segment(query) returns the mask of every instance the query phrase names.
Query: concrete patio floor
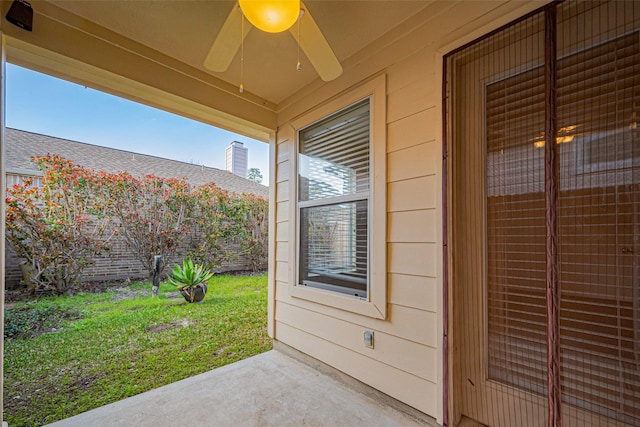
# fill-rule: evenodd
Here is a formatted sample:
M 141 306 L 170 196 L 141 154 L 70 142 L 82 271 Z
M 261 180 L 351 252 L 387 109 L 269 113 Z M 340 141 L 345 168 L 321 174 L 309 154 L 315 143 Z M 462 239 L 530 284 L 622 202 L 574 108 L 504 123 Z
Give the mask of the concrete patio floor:
M 432 424 L 406 411 L 395 409 L 374 394 L 363 392 L 345 382 L 276 350 L 268 352 L 93 410 L 49 425 L 57 427 L 140 426 L 183 426 L 187 427 L 206 426 L 358 426 L 423 426 Z

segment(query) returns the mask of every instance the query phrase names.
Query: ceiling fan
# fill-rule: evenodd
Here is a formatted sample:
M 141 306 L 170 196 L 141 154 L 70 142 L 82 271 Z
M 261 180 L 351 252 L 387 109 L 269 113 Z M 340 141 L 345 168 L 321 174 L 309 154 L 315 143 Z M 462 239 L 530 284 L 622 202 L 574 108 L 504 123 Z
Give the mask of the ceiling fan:
M 303 2 L 299 0 L 259 0 L 239 0 L 232 9 L 216 38 L 204 62 L 205 68 L 217 72 L 222 72 L 226 71 L 252 27 L 243 23 L 245 17 L 254 26 L 266 32 L 279 32 L 289 30 L 323 81 L 331 81 L 342 74 L 342 67 L 318 26 Z M 266 4 L 267 8 L 259 9 Z M 271 4 L 272 8 L 267 7 Z

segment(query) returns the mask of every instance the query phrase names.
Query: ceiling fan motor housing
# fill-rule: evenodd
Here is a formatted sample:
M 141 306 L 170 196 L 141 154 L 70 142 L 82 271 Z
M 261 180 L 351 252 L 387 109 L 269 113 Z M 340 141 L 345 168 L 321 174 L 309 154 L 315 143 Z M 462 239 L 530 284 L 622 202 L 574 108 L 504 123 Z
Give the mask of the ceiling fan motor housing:
M 300 0 L 239 0 L 239 4 L 242 11 L 249 22 L 257 28 L 263 31 L 273 33 L 277 33 L 285 31 L 294 25 L 300 14 Z

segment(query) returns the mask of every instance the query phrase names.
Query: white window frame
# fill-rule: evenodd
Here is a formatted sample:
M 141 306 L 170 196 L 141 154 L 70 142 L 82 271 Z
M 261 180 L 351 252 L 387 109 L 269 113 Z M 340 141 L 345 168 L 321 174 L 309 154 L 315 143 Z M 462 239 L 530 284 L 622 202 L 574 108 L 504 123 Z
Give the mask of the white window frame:
M 295 260 L 295 266 L 289 270 L 289 293 L 292 297 L 306 300 L 323 305 L 379 319 L 385 319 L 387 315 L 387 283 L 386 218 L 387 214 L 386 203 L 386 78 L 384 74 L 373 78 L 352 90 L 304 114 L 291 122 L 295 137 L 290 173 L 290 194 L 294 196 L 289 208 L 290 225 L 289 230 L 289 249 Z M 369 97 L 370 139 L 370 184 L 368 202 L 368 285 L 367 298 L 360 298 L 333 291 L 298 284 L 300 259 L 300 207 L 298 199 L 298 173 L 299 131 L 344 109 Z

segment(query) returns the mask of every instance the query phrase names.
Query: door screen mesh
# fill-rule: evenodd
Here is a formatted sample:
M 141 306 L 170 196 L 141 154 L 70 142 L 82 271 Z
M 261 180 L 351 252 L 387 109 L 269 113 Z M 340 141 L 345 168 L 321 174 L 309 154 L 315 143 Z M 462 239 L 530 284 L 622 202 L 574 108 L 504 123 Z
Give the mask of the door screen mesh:
M 541 425 L 537 415 L 515 416 L 519 400 L 530 399 L 531 414 L 538 414 L 536 406 L 543 406 L 548 387 L 547 368 L 547 271 L 551 266 L 559 271 L 560 380 L 562 416 L 566 425 L 640 425 L 640 128 L 640 3 L 623 1 L 583 2 L 568 1 L 547 7 L 556 9 L 554 45 L 557 74 L 551 79 L 540 51 L 549 47 L 543 37 L 545 21 L 534 16 L 449 56 L 447 82 L 450 92 L 448 131 L 451 137 L 454 232 L 464 237 L 453 238 L 456 256 L 454 270 L 465 290 L 459 292 L 462 310 L 480 310 L 485 327 L 478 331 L 472 314 L 458 314 L 465 336 L 485 346 L 463 355 L 478 361 L 460 382 L 463 389 L 477 388 L 481 380 L 486 398 L 461 398 L 462 413 L 490 425 L 509 425 L 509 420 L 531 419 L 531 425 Z M 546 204 L 545 178 L 555 169 L 544 164 L 547 141 L 553 141 L 556 156 L 557 204 Z M 551 260 L 546 253 L 548 210 L 557 216 L 558 257 Z M 544 108 L 549 96 L 548 84 L 556 90 L 555 106 Z M 551 119 L 555 126 L 555 136 L 546 139 L 545 129 Z M 474 295 L 484 298 L 480 303 L 473 301 Z

